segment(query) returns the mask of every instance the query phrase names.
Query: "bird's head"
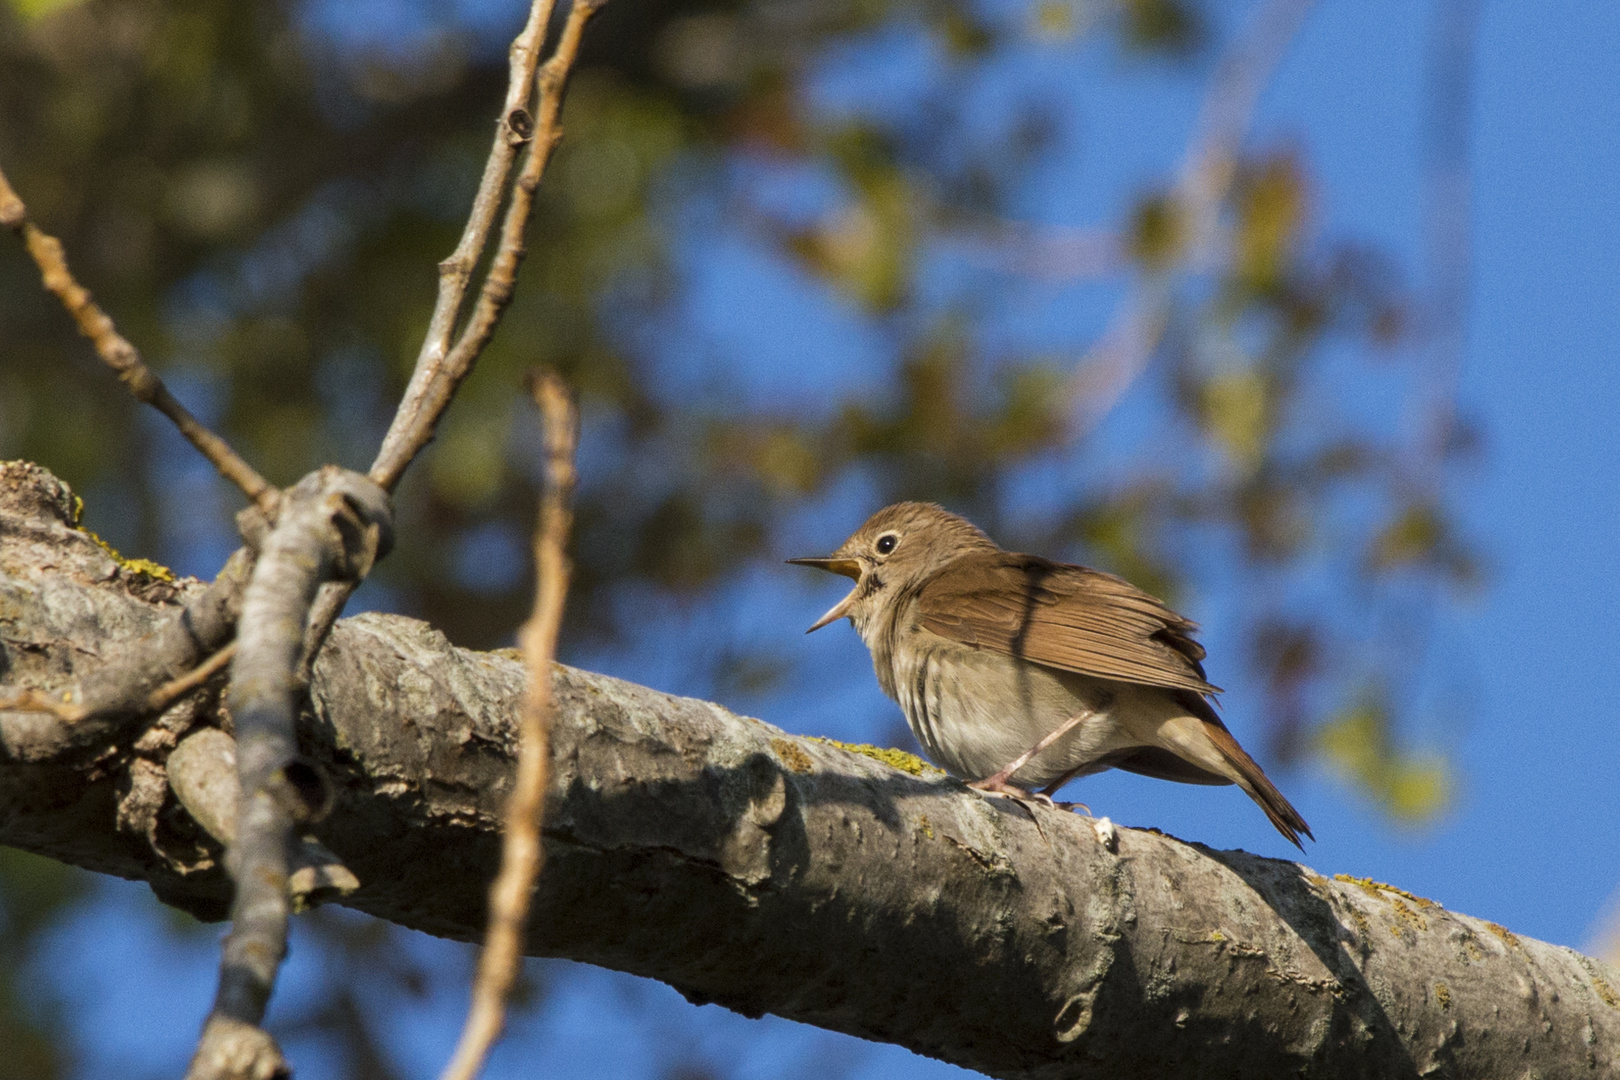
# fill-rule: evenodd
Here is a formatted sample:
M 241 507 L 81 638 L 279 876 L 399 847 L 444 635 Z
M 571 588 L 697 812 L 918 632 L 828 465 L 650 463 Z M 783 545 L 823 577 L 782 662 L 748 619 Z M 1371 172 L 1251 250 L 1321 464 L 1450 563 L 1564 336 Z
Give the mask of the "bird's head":
M 980 530 L 964 518 L 931 503 L 899 502 L 877 511 L 829 557 L 789 559 L 789 563 L 814 567 L 851 578 L 856 583 L 851 592 L 807 630 L 807 634 L 843 617 L 850 617 L 858 630 L 872 623 L 872 615 L 892 598 L 935 573 L 962 555 L 975 551 L 996 550 L 996 545 Z

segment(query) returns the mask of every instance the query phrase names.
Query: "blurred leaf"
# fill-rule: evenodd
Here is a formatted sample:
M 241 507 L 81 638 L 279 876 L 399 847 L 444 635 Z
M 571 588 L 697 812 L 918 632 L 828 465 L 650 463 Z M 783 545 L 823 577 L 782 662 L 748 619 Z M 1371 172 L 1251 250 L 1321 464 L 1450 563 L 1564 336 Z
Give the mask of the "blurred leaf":
M 1431 506 L 1413 505 L 1403 509 L 1374 540 L 1368 558 L 1369 566 L 1376 571 L 1388 571 L 1424 561 L 1432 557 L 1445 539 L 1445 527 Z
M 856 127 L 832 139 L 832 151 L 855 186 L 850 199 L 812 229 L 789 236 L 789 249 L 857 301 L 876 312 L 889 311 L 901 303 L 908 287 L 914 241 L 916 209 L 925 201 L 910 179 L 894 164 L 890 149 L 871 132 Z
M 1181 207 L 1167 194 L 1155 194 L 1140 200 L 1134 208 L 1129 232 L 1129 250 L 1133 258 L 1149 271 L 1165 271 L 1181 258 L 1186 240 L 1186 225 Z
M 1237 272 L 1253 289 L 1263 291 L 1275 287 L 1293 253 L 1305 214 L 1304 180 L 1298 161 L 1291 156 L 1278 155 L 1264 159 L 1241 173 L 1235 191 L 1236 209 Z
M 1412 504 L 1405 507 L 1372 539 L 1366 555 L 1366 563 L 1371 573 L 1384 574 L 1419 568 L 1430 569 L 1455 586 L 1466 588 L 1478 585 L 1483 575 L 1477 559 L 1455 534 L 1454 528 L 1437 507 L 1427 504 Z
M 1387 781 L 1387 805 L 1390 813 L 1398 819 L 1414 823 L 1430 820 L 1439 815 L 1451 802 L 1451 767 L 1443 756 L 1431 754 L 1401 760 L 1393 766 Z
M 1070 40 L 1080 32 L 1081 18 L 1075 9 L 1077 0 L 1040 0 L 1035 9 L 1034 18 L 1034 30 L 1038 37 L 1054 42 Z
M 9 0 L 12 9 L 24 18 L 33 19 L 41 19 L 70 6 L 83 2 L 83 0 Z
M 1316 739 L 1326 761 L 1347 778 L 1373 793 L 1390 815 L 1400 821 L 1415 824 L 1433 819 L 1449 805 L 1453 786 L 1449 767 L 1444 758 L 1434 754 L 1407 754 L 1396 748 L 1392 735 L 1392 715 L 1379 695 L 1365 695 L 1361 701 L 1321 726 Z
M 1270 428 L 1270 386 L 1262 373 L 1246 368 L 1219 373 L 1205 383 L 1202 396 L 1203 411 L 1207 427 L 1237 467 L 1244 472 L 1252 471 L 1263 454 Z
M 948 54 L 960 58 L 983 56 L 996 44 L 995 35 L 989 26 L 973 17 L 972 13 L 959 6 L 951 5 L 945 9 L 941 22 L 941 30 Z
M 1201 44 L 1204 34 L 1202 23 L 1192 7 L 1182 0 L 1123 0 L 1126 44 L 1141 51 L 1161 51 L 1174 54 L 1189 54 Z

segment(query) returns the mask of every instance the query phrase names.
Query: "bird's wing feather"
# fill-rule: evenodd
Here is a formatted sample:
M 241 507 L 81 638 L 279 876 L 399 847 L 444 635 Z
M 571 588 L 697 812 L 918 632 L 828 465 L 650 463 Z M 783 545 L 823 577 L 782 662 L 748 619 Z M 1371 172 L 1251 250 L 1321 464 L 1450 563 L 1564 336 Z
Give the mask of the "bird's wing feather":
M 1208 682 L 1201 664 L 1206 652 L 1191 636 L 1197 626 L 1120 578 L 1092 569 L 1009 552 L 974 553 L 953 562 L 925 585 L 918 596 L 920 624 L 930 631 L 966 643 L 1063 670 L 1127 682 L 1213 694 L 1220 690 Z

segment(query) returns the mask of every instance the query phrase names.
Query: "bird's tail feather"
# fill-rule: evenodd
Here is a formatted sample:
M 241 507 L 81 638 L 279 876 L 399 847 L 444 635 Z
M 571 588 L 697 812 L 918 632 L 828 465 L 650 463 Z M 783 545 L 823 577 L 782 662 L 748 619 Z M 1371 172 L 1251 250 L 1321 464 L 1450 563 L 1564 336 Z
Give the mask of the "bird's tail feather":
M 1233 779 L 1260 807 L 1274 826 L 1291 842 L 1303 850 L 1299 835 L 1314 839 L 1308 824 L 1270 780 L 1259 765 L 1238 743 L 1228 730 L 1217 721 L 1212 723 L 1206 719 L 1203 726 L 1206 734 L 1235 772 Z

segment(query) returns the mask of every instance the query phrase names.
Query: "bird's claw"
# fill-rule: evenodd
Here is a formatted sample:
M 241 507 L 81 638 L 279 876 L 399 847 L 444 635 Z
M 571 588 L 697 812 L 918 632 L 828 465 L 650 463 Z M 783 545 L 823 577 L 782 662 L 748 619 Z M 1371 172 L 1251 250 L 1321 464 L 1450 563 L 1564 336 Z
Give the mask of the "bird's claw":
M 1003 777 L 994 776 L 984 780 L 967 782 L 968 787 L 983 794 L 1009 799 L 1023 804 L 1034 803 L 1056 810 L 1073 811 L 1075 807 L 1085 808 L 1086 815 L 1090 817 L 1090 807 L 1083 803 L 1054 801 L 1047 792 L 1033 792 L 1008 783 Z

